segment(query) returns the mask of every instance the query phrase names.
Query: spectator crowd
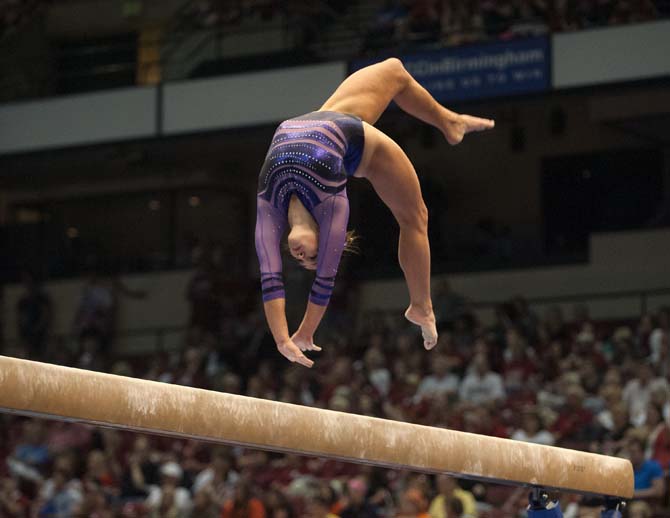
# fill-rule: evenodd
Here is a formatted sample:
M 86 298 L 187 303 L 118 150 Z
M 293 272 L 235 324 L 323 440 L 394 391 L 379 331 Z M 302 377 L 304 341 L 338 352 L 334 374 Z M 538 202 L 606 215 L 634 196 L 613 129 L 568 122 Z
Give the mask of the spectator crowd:
M 25 278 L 25 295 L 17 302 L 18 327 L 22 343 L 3 353 L 160 381 L 537 443 L 566 447 L 630 458 L 636 470 L 636 499 L 628 509 L 629 517 L 668 516 L 666 482 L 670 460 L 670 308 L 663 307 L 636 320 L 593 321 L 585 306 L 576 306 L 570 319 L 556 306 L 538 316 L 521 296 L 498 307 L 494 325 L 483 326 L 465 298 L 443 282 L 433 297 L 441 335 L 436 350 L 424 352 L 419 335 L 396 313 L 370 313 L 359 327 L 352 324 L 351 307 L 334 300 L 329 322 L 318 337 L 324 351 L 314 356 L 317 365 L 310 370 L 287 363 L 275 350 L 259 308 L 231 294 L 240 292 L 224 282 L 215 265 L 201 254 L 186 294 L 192 310 L 181 348 L 142 357 L 114 354 L 114 315 L 122 296 L 145 297 L 110 277 L 92 276 L 85 286 L 73 328 L 77 346 L 71 350 L 48 338 L 51 315 L 58 306 L 30 275 Z M 360 466 L 330 460 L 214 446 L 191 441 L 148 436 L 81 425 L 0 415 L 0 516 L 15 517 L 298 517 L 510 518 L 524 516 L 527 491 L 463 480 Z M 589 516 L 599 508 L 599 502 L 573 495 L 562 495 L 565 517 Z
M 39 0 L 0 0 L 0 40 L 5 37 L 17 31 L 22 26 L 30 21 L 33 17 L 40 4 Z
M 451 46 L 493 39 L 507 40 L 517 37 L 534 36 L 552 32 L 572 31 L 604 26 L 643 22 L 669 15 L 670 4 L 664 0 L 476 0 L 465 2 L 454 0 L 388 0 L 375 16 L 367 37 L 366 46 L 369 51 L 422 43 L 428 43 Z

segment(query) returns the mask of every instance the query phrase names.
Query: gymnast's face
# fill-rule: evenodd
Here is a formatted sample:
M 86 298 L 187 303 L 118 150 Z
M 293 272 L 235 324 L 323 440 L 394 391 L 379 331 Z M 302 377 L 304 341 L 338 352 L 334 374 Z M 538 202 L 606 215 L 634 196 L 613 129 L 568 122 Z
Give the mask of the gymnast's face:
M 316 232 L 308 228 L 304 228 L 293 227 L 288 236 L 288 244 L 291 255 L 305 268 L 311 270 L 315 270 L 317 265 L 318 237 Z

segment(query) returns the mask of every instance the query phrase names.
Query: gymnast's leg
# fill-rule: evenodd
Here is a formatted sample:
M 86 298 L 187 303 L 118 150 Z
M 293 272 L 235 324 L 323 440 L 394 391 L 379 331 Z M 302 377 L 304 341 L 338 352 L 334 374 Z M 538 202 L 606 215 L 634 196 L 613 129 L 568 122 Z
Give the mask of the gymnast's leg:
M 382 200 L 392 212 L 400 227 L 400 234 L 398 250 L 399 261 L 407 283 L 410 295 L 410 305 L 405 314 L 406 318 L 421 328 L 426 350 L 434 347 L 437 341 L 437 334 L 430 293 L 430 251 L 427 231 L 428 215 L 414 167 L 402 149 L 389 137 L 369 124 L 364 124 L 365 138 L 365 150 L 363 160 L 356 175 L 368 179 Z
M 491 129 L 494 125 L 494 121 L 455 113 L 440 105 L 407 71 L 398 58 L 392 58 L 359 70 L 346 79 L 319 110 L 355 114 L 369 124 L 375 124 L 391 101 L 395 101 L 401 109 L 416 118 L 438 128 L 450 144 L 454 145 L 460 143 L 466 133 Z

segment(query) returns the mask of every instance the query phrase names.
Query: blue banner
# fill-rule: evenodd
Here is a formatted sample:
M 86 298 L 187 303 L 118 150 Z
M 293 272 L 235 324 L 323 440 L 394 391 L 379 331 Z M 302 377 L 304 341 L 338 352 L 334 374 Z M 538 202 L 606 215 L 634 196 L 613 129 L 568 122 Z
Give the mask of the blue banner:
M 526 39 L 441 49 L 398 56 L 403 62 L 407 70 L 439 101 L 461 101 L 531 93 L 544 91 L 550 88 L 550 59 L 549 37 L 539 37 Z M 350 65 L 351 72 L 381 60 L 354 60 Z

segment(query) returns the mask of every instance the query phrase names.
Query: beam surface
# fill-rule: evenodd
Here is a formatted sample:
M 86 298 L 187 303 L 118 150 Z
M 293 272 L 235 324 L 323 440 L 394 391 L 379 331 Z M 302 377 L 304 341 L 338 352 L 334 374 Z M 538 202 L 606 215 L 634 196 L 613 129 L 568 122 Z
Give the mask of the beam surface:
M 0 356 L 0 411 L 213 442 L 338 459 L 354 462 L 431 473 L 449 473 L 462 477 L 505 484 L 537 486 L 563 491 L 629 498 L 633 495 L 633 471 L 630 462 L 624 459 L 473 434 L 216 392 L 46 364 Z

